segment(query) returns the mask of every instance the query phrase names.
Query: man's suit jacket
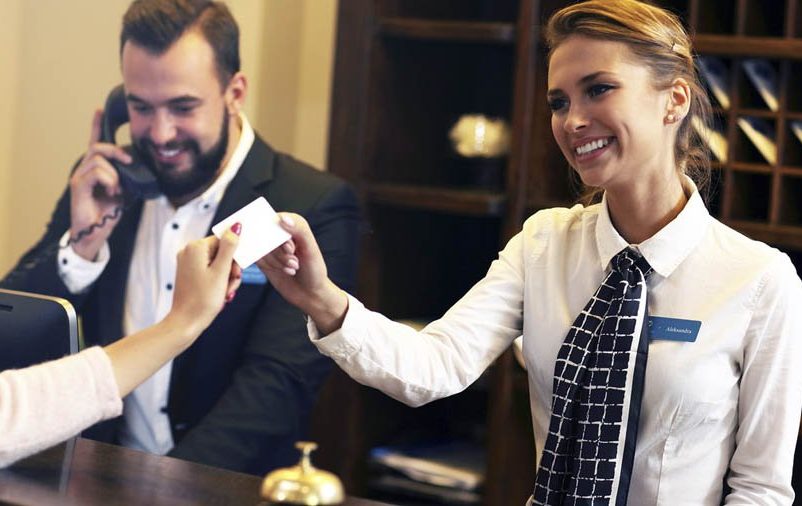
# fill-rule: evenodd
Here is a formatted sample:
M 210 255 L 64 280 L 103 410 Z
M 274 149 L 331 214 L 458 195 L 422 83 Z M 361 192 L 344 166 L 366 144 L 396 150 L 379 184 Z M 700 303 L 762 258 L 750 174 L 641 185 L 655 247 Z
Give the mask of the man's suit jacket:
M 242 284 L 236 295 L 198 340 L 174 361 L 168 407 L 176 446 L 169 455 L 210 465 L 257 474 L 298 462 L 294 442 L 303 438 L 309 414 L 321 384 L 330 368 L 330 360 L 320 355 L 308 339 L 304 315 L 281 298 L 268 284 Z M 226 190 L 212 223 L 216 223 L 261 195 L 278 211 L 297 212 L 308 220 L 321 247 L 332 280 L 347 291 L 354 288 L 359 221 L 358 203 L 351 187 L 334 176 L 316 170 L 284 154 L 275 151 L 257 137 L 240 170 Z M 100 277 L 85 294 L 71 295 L 59 277 L 56 264 L 59 239 L 70 226 L 69 188 L 59 201 L 43 238 L 23 256 L 18 264 L 0 283 L 3 287 L 60 296 L 72 301 L 81 316 L 85 343 L 105 345 L 122 337 L 123 309 L 129 266 L 143 203 L 139 202 L 127 209 L 109 239 L 111 259 Z M 92 427 L 85 435 L 114 443 L 121 417 Z

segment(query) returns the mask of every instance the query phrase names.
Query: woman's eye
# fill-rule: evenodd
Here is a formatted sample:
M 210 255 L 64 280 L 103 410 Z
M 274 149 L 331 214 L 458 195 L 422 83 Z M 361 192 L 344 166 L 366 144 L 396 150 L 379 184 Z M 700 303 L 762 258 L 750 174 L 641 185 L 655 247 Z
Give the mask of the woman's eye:
M 613 89 L 613 86 L 605 84 L 594 84 L 588 88 L 587 92 L 589 97 L 594 98 L 603 94 L 612 89 Z
M 552 112 L 557 112 L 563 109 L 567 106 L 567 100 L 563 98 L 556 98 L 548 101 L 548 105 Z

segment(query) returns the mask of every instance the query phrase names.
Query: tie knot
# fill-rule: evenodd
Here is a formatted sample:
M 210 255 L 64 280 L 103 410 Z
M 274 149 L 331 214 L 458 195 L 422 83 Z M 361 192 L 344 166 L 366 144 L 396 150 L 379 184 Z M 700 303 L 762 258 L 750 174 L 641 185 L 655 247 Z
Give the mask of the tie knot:
M 630 247 L 627 247 L 614 256 L 611 262 L 613 269 L 624 275 L 635 270 L 642 272 L 644 278 L 647 278 L 652 271 L 651 267 L 646 259 L 636 251 Z

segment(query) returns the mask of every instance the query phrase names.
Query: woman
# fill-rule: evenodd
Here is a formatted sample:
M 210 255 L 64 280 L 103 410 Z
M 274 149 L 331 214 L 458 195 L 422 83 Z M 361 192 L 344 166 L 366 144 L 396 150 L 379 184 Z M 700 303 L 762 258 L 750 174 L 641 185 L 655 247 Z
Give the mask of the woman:
M 175 289 L 172 308 L 162 321 L 103 348 L 91 347 L 75 355 L 24 369 L 0 372 L 0 467 L 4 467 L 23 457 L 37 452 L 72 436 L 98 421 L 120 415 L 122 411 L 122 398 L 174 357 L 189 347 L 233 296 L 240 283 L 241 271 L 232 261 L 241 227 L 238 222 L 218 240 L 211 237 L 188 244 L 178 255 Z
M 709 104 L 695 70 L 689 38 L 676 17 L 661 9 L 632 0 L 593 0 L 565 7 L 550 19 L 546 32 L 550 49 L 548 82 L 553 134 L 567 160 L 586 186 L 604 193 L 599 204 L 541 211 L 529 218 L 482 279 L 440 319 L 418 333 L 369 311 L 330 282 L 310 232 L 300 216 L 282 215 L 293 240 L 258 262 L 275 288 L 311 316 L 310 336 L 322 352 L 330 356 L 354 378 L 414 406 L 463 390 L 521 333 L 528 374 L 538 465 L 531 502 L 538 504 L 792 504 L 791 471 L 802 403 L 801 284 L 787 255 L 733 231 L 710 216 L 695 184 L 704 182 L 709 166 L 690 125 L 691 115 L 705 119 Z

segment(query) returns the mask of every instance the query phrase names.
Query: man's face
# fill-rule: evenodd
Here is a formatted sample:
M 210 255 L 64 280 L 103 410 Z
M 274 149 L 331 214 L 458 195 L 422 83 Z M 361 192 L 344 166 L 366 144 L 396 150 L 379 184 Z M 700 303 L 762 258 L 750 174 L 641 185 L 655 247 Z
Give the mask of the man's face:
M 189 31 L 181 37 L 163 54 L 155 55 L 129 41 L 124 46 L 122 53 L 122 72 L 128 103 L 132 139 L 142 158 L 155 173 L 164 194 L 172 200 L 184 200 L 195 196 L 212 183 L 218 174 L 222 163 L 233 148 L 229 130 L 229 105 L 232 96 L 229 88 L 221 86 L 216 69 L 213 50 L 198 31 Z

